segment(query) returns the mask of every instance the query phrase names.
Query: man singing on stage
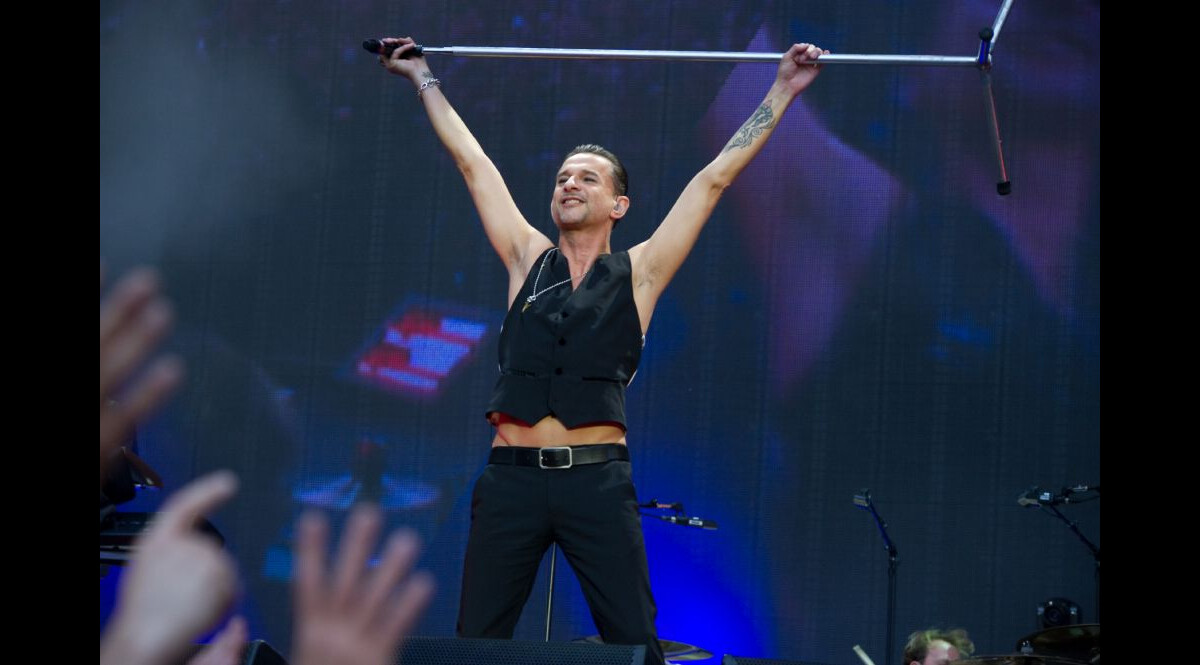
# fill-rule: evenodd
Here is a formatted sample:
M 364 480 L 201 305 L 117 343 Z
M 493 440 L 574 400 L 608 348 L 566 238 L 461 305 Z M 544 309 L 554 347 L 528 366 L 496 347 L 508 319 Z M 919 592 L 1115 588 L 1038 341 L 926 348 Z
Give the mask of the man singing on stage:
M 626 443 L 625 389 L 635 372 L 657 300 L 687 256 L 725 189 L 760 151 L 789 105 L 817 77 L 822 50 L 811 44 L 794 44 L 784 55 L 767 96 L 711 163 L 694 176 L 650 238 L 624 252 L 612 253 L 610 240 L 614 226 L 630 209 L 626 171 L 614 154 L 596 144 L 580 145 L 569 153 L 557 174 L 549 211 L 559 234 L 557 244 L 529 224 L 516 205 L 498 171 L 447 100 L 424 58 L 409 56 L 416 43 L 410 38 L 382 40 L 395 51 L 379 60 L 391 72 L 408 78 L 415 86 L 437 134 L 462 173 L 491 244 L 508 270 L 508 311 L 499 341 L 500 373 L 486 415 L 496 429 L 488 465 L 475 486 L 457 629 L 460 637 L 510 638 L 532 587 L 541 558 L 552 542 L 558 542 L 576 574 L 604 643 L 647 645 L 649 663 L 664 663 L 654 624 L 656 614 Z

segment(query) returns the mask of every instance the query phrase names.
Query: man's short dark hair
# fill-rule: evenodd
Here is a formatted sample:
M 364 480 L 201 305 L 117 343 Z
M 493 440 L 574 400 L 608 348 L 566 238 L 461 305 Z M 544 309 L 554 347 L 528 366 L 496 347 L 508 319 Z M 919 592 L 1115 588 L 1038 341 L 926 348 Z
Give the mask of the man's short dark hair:
M 584 144 L 576 147 L 567 154 L 564 160 L 578 154 L 586 153 L 595 154 L 608 160 L 612 165 L 612 176 L 615 192 L 619 196 L 627 195 L 628 187 L 628 176 L 625 168 L 617 156 L 602 146 L 595 144 Z
M 945 641 L 957 649 L 961 658 L 968 658 L 974 651 L 974 644 L 969 638 L 966 630 L 960 628 L 951 630 L 943 631 L 937 628 L 932 628 L 913 632 L 910 636 L 903 653 L 903 665 L 908 665 L 914 661 L 921 662 L 926 658 L 930 644 L 937 640 Z

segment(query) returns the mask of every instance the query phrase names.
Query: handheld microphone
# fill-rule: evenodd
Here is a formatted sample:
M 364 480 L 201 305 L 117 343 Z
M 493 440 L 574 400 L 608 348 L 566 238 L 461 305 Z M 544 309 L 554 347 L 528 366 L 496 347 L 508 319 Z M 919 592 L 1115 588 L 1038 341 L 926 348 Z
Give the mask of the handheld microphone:
M 390 58 L 393 52 L 403 44 L 396 43 L 386 44 L 380 40 L 375 39 L 368 39 L 363 41 L 362 45 L 365 50 L 373 54 L 380 54 Z M 405 53 L 403 57 L 423 56 L 423 47 L 417 44 L 416 47 Z

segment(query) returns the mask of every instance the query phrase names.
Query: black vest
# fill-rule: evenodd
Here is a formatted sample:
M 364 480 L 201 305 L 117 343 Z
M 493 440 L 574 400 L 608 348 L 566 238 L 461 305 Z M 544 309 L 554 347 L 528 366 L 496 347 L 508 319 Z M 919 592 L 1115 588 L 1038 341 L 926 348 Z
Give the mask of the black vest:
M 549 249 L 535 261 L 504 322 L 499 341 L 500 374 L 486 413 L 499 412 L 533 425 L 547 415 L 553 415 L 569 428 L 595 423 L 610 422 L 625 428 L 624 391 L 638 367 L 644 340 L 633 296 L 630 259 L 627 252 L 599 256 L 577 290 L 572 291 L 570 282 L 545 290 L 570 278 L 568 260 L 555 248 Z M 535 280 L 538 294 L 531 304 L 526 299 L 535 292 Z

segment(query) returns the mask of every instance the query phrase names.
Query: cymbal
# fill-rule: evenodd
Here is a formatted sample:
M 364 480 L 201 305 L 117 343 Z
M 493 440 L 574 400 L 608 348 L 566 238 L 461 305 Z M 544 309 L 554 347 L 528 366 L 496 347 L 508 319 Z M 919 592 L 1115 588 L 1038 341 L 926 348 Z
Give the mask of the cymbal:
M 1084 662 L 1089 662 L 1100 651 L 1100 624 L 1074 624 L 1045 629 L 1026 636 L 1017 642 L 1016 649 L 1021 650 L 1027 643 L 1035 654 L 1062 657 Z
M 710 652 L 695 646 L 680 642 L 659 639 L 659 642 L 662 647 L 665 659 L 672 661 L 681 661 L 702 660 L 712 658 L 714 655 Z
M 712 658 L 713 653 L 692 645 L 675 641 L 660 639 L 658 641 L 663 651 L 665 659 L 672 661 L 681 661 L 702 660 Z M 602 638 L 598 635 L 593 635 L 575 640 L 603 644 Z
M 339 475 L 308 479 L 303 486 L 294 490 L 292 498 L 304 504 L 329 510 L 346 510 L 358 500 L 369 500 L 375 502 L 386 512 L 429 507 L 441 497 L 437 487 L 423 481 L 383 474 L 366 482 L 348 473 Z
M 979 656 L 964 660 L 955 661 L 955 665 L 1086 665 L 1087 661 L 1083 661 L 1069 658 L 1018 653 L 1018 654 Z

